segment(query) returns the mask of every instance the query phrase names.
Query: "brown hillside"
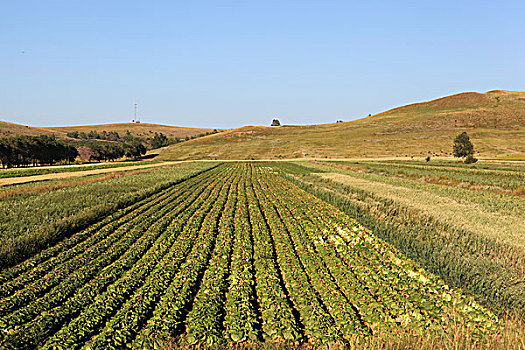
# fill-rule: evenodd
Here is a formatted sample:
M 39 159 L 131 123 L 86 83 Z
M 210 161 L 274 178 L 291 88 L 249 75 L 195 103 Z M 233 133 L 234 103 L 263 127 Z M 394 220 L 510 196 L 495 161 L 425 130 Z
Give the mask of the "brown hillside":
M 525 92 L 492 91 L 487 93 L 462 93 L 427 102 L 413 104 L 401 107 L 359 120 L 341 123 L 300 126 L 262 127 L 245 127 L 171 146 L 162 150 L 160 159 L 268 159 L 314 157 L 319 158 L 339 158 L 356 157 L 450 155 L 454 136 L 463 131 L 467 131 L 474 143 L 479 156 L 513 156 L 525 154 Z
M 51 131 L 65 133 L 75 131 L 87 133 L 92 130 L 99 132 L 106 131 L 115 131 L 122 135 L 123 135 L 129 130 L 132 135 L 138 137 L 149 137 L 156 132 L 165 134 L 167 136 L 172 138 L 176 137 L 183 138 L 187 136 L 194 136 L 202 133 L 214 131 L 213 129 L 182 127 L 145 123 L 117 123 L 113 124 L 106 124 L 79 126 L 55 127 L 43 128 Z
M 8 122 L 0 121 L 0 137 L 16 136 L 23 135 L 32 136 L 45 135 L 49 135 L 53 134 L 53 132 L 42 128 L 32 127 Z
M 0 136 L 15 136 L 24 135 L 33 136 L 54 134 L 58 138 L 63 139 L 67 139 L 66 133 L 74 131 L 85 132 L 87 133 L 92 130 L 99 132 L 106 131 L 116 131 L 122 136 L 129 130 L 132 135 L 136 137 L 150 137 L 156 132 L 162 133 L 172 138 L 176 137 L 183 138 L 189 135 L 189 137 L 214 130 L 212 129 L 180 127 L 146 123 L 122 123 L 80 126 L 56 127 L 33 127 L 0 121 Z

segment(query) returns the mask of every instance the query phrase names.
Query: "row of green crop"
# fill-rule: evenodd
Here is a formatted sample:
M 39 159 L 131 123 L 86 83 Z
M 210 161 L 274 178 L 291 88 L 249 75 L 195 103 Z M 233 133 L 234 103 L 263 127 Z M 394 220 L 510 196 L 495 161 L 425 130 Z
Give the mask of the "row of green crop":
M 234 236 L 234 225 L 232 212 L 234 212 L 238 194 L 237 186 L 233 183 L 231 187 L 229 197 L 224 207 L 223 214 L 219 220 L 216 247 L 215 251 L 203 276 L 202 282 L 198 292 L 195 297 L 192 309 L 185 322 L 186 326 L 186 339 L 189 344 L 193 344 L 197 343 L 206 344 L 211 346 L 219 343 L 223 341 L 222 324 L 224 317 L 224 311 L 223 306 L 225 302 L 227 287 L 227 282 L 230 271 L 231 254 Z
M 220 237 L 220 241 L 216 242 L 220 222 L 223 215 L 231 215 L 224 210 L 232 207 L 232 203 L 235 199 L 235 182 L 239 178 L 235 178 L 224 182 L 218 198 L 214 201 L 207 202 L 206 206 L 211 207 L 209 214 L 204 219 L 198 239 L 193 242 L 193 249 L 168 288 L 160 299 L 151 317 L 132 343 L 133 348 L 148 349 L 161 348 L 177 335 L 183 332 L 182 328 L 189 309 L 194 302 L 198 302 L 195 295 L 201 285 L 210 283 L 202 279 L 211 260 L 217 262 L 218 256 L 221 252 L 221 247 L 216 245 L 223 242 L 224 237 Z M 225 230 L 221 230 L 221 236 L 228 233 L 228 229 L 222 223 Z M 208 279 L 213 277 L 208 274 Z M 215 298 L 212 293 L 211 298 Z
M 308 175 L 294 176 L 286 176 L 290 180 L 307 191 L 341 209 L 364 225 L 372 229 L 374 233 L 397 248 L 411 258 L 417 261 L 425 268 L 439 275 L 455 287 L 467 288 L 480 300 L 499 312 L 505 311 L 502 306 L 508 309 L 525 310 L 525 289 L 520 281 L 523 276 L 522 264 L 519 252 L 504 244 L 439 222 L 432 218 L 363 190 L 358 190 L 342 184 Z
M 254 244 L 253 262 L 255 271 L 255 281 L 257 297 L 257 303 L 261 312 L 263 337 L 267 340 L 276 342 L 289 341 L 296 341 L 302 338 L 302 326 L 298 318 L 298 313 L 294 308 L 288 291 L 285 286 L 283 275 L 277 263 L 274 243 L 268 226 L 262 212 L 261 206 L 257 199 L 254 187 L 255 175 L 251 166 L 246 188 L 246 193 L 249 218 Z
M 246 189 L 247 169 L 243 166 L 241 171 L 243 176 L 241 180 L 238 184 L 238 197 L 234 219 L 234 230 L 235 234 L 233 251 L 231 261 L 231 273 L 229 281 L 229 287 L 226 299 L 225 309 L 226 313 L 224 322 L 225 330 L 225 338 L 229 341 L 235 343 L 249 341 L 257 341 L 260 337 L 259 321 L 257 313 L 255 289 L 253 275 L 254 275 L 253 256 L 253 241 L 252 232 L 248 215 L 248 210 L 246 194 Z
M 123 290 L 133 291 L 142 280 L 155 266 L 155 262 L 163 258 L 166 252 L 175 242 L 182 227 L 187 224 L 193 212 L 198 209 L 209 194 L 208 181 L 202 183 L 202 174 L 201 179 L 196 178 L 171 191 L 165 198 L 152 206 L 149 211 L 142 212 L 140 216 L 135 216 L 130 220 L 131 225 L 124 224 L 119 230 L 126 232 L 121 239 L 104 250 L 99 250 L 99 256 L 63 278 L 54 289 L 29 303 L 22 309 L 2 318 L 3 326 L 10 331 L 2 343 L 7 347 L 17 348 L 38 345 L 58 330 L 55 337 L 74 347 L 78 339 L 86 336 L 86 330 L 91 330 L 96 325 L 96 320 L 101 320 L 99 311 L 112 312 L 107 303 L 109 296 L 122 300 L 126 295 Z M 69 334 L 68 329 L 78 329 L 79 333 L 75 333 L 70 337 L 60 338 L 60 334 Z M 31 293 L 34 288 L 21 289 L 19 293 Z M 46 283 L 49 274 L 34 283 Z M 94 247 L 99 245 L 113 235 L 109 235 L 106 239 L 99 239 Z M 63 265 L 81 258 L 72 256 Z M 51 272 L 60 272 L 62 266 L 56 266 Z M 41 311 L 53 309 L 52 315 Z M 96 276 L 88 271 L 100 271 Z M 211 177 L 218 179 L 218 172 Z M 82 325 L 86 326 L 86 322 L 89 326 L 82 330 Z M 85 254 L 91 254 L 87 249 Z
M 299 312 L 300 321 L 304 329 L 305 335 L 312 341 L 318 343 L 323 343 L 334 342 L 341 338 L 341 334 L 327 308 L 317 293 L 317 291 L 297 254 L 296 250 L 285 226 L 282 221 L 276 208 L 266 197 L 264 183 L 256 176 L 253 184 L 256 197 L 258 201 L 271 234 L 275 249 L 277 262 L 283 276 L 285 286 L 289 294 L 294 306 Z M 323 286 L 315 286 L 318 288 Z
M 24 260 L 45 248 L 54 245 L 70 235 L 83 229 L 101 220 L 118 210 L 129 206 L 164 190 L 179 182 L 216 166 L 216 164 L 191 164 L 178 165 L 120 178 L 116 178 L 94 183 L 63 188 L 57 190 L 20 197 L 14 197 L 0 200 L 0 270 L 12 266 Z
M 211 198 L 201 198 L 197 204 L 195 215 L 188 221 L 189 217 L 181 217 L 182 221 L 190 223 L 182 232 L 177 242 L 152 271 L 147 274 L 143 283 L 139 288 L 128 283 L 124 284 L 125 288 L 129 288 L 129 299 L 123 304 L 119 306 L 115 305 L 118 310 L 106 323 L 99 333 L 88 342 L 87 346 L 93 349 L 119 349 L 132 342 L 137 334 L 146 323 L 150 315 L 157 308 L 157 303 L 163 294 L 179 275 L 182 263 L 190 256 L 190 251 L 195 250 L 196 246 L 191 244 L 197 239 L 197 245 L 203 234 L 206 240 L 213 236 L 212 232 L 204 230 L 210 228 L 205 226 L 201 227 L 205 222 L 207 215 L 215 204 L 215 200 L 219 194 L 220 185 L 212 186 L 213 192 Z M 133 278 L 136 279 L 136 273 Z

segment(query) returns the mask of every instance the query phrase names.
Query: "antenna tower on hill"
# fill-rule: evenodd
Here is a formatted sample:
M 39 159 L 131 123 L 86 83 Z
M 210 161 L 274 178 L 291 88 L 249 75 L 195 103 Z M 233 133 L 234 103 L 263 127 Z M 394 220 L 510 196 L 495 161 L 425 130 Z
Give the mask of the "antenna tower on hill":
M 140 119 L 137 115 L 138 105 L 138 103 L 134 103 L 134 116 L 132 121 L 130 122 L 133 123 L 140 123 Z

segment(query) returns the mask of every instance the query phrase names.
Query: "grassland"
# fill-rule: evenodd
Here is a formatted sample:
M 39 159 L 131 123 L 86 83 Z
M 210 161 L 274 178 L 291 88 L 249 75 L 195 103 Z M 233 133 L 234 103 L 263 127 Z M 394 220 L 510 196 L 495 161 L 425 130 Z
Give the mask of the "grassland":
M 519 330 L 507 328 L 497 316 L 458 289 L 448 287 L 441 278 L 422 269 L 420 265 L 341 211 L 301 189 L 281 176 L 293 170 L 306 171 L 304 167 L 289 165 L 231 163 L 208 169 L 174 167 L 155 171 L 158 179 L 162 170 L 166 179 L 186 178 L 108 215 L 94 224 L 75 232 L 17 265 L 1 270 L 0 278 L 0 346 L 7 349 L 30 348 L 104 349 L 129 347 L 140 349 L 152 349 L 171 345 L 184 348 L 227 347 L 293 347 L 314 348 L 372 347 L 377 344 L 417 344 L 426 339 L 425 344 L 488 344 L 504 348 L 509 340 L 522 341 Z
M 451 156 L 454 136 L 466 130 L 474 143 L 477 154 L 482 157 L 513 157 L 519 159 L 525 152 L 525 92 L 492 91 L 487 93 L 465 93 L 451 96 L 428 102 L 415 104 L 402 107 L 369 117 L 349 122 L 319 125 L 270 127 L 248 126 L 168 147 L 160 155 L 160 159 L 170 160 L 189 159 L 242 159 L 337 158 L 387 157 L 396 156 L 400 157 Z
M 108 132 L 112 131 L 117 132 L 123 137 L 128 130 L 134 137 L 144 138 L 153 137 L 155 132 L 164 134 L 170 138 L 179 138 L 183 139 L 187 136 L 189 137 L 204 133 L 213 131 L 215 129 L 181 127 L 147 123 L 122 123 L 60 127 L 33 127 L 0 121 L 0 137 L 28 135 L 26 136 L 53 135 L 60 139 L 68 139 L 67 133 L 76 131 L 88 133 L 92 131 L 100 132 L 104 131 Z
M 523 184 L 521 167 L 512 168 L 486 165 L 485 169 L 455 166 L 449 172 L 450 164 L 425 164 L 402 162 L 348 162 L 299 162 L 295 165 L 283 163 L 277 167 L 289 178 L 304 189 L 337 206 L 418 262 L 427 269 L 439 275 L 454 286 L 466 289 L 481 301 L 494 307 L 495 311 L 502 312 L 514 310 L 522 315 L 525 311 L 525 288 L 523 277 L 525 273 L 525 233 L 524 226 L 525 200 L 521 192 L 517 193 L 511 189 Z M 508 191 L 495 190 L 494 184 L 499 184 L 505 177 L 508 181 Z M 433 181 L 442 177 L 443 181 Z

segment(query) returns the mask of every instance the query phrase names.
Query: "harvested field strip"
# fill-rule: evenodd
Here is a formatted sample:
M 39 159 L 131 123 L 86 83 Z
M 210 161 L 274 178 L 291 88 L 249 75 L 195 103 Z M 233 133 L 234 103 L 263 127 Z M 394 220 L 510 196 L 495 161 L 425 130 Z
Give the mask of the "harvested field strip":
M 406 206 L 420 211 L 427 215 L 431 215 L 446 223 L 455 225 L 463 229 L 478 233 L 516 247 L 525 248 L 525 227 L 523 223 L 523 218 L 516 215 L 505 215 L 501 213 L 488 212 L 482 207 L 473 203 L 458 202 L 454 199 L 425 191 L 367 180 L 347 175 L 332 173 L 323 173 L 318 176 L 379 195 L 393 200 Z
M 525 196 L 525 167 L 515 166 L 509 170 L 502 171 L 498 170 L 486 171 L 480 173 L 480 169 L 472 168 L 467 165 L 451 167 L 437 166 L 434 164 L 420 165 L 403 163 L 367 162 L 336 162 L 328 161 L 322 162 L 318 161 L 314 163 L 354 172 L 364 173 L 412 180 L 479 191 L 484 191 L 507 195 L 520 196 Z
M 383 183 L 432 193 L 443 197 L 447 197 L 460 203 L 469 202 L 481 206 L 485 211 L 509 215 L 520 216 L 525 212 L 525 198 L 487 191 L 478 191 L 466 188 L 444 186 L 437 184 L 411 180 L 406 178 L 390 177 L 374 174 L 370 174 L 349 170 L 345 170 L 319 164 L 308 163 L 300 166 L 308 173 L 314 172 L 319 173 L 337 173 L 375 182 Z

